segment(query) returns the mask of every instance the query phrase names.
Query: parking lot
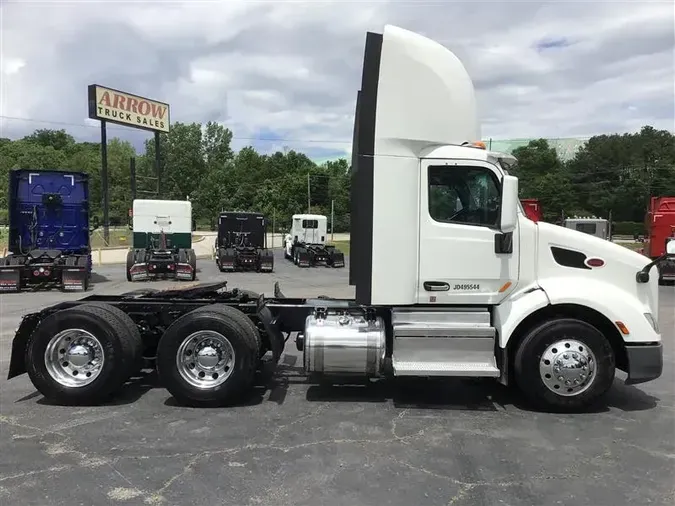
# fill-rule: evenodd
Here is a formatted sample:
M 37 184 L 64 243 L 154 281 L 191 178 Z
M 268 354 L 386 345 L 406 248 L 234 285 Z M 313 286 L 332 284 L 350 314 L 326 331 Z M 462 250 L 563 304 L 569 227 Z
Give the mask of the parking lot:
M 621 372 L 605 403 L 592 413 L 565 415 L 529 411 L 515 394 L 491 380 L 381 381 L 365 386 L 321 386 L 309 384 L 301 374 L 301 358 L 291 339 L 276 374 L 261 376 L 254 395 L 246 405 L 224 409 L 195 409 L 179 407 L 151 373 L 125 387 L 115 399 L 105 406 L 74 408 L 49 405 L 37 394 L 26 375 L 6 382 L 11 338 L 23 314 L 83 294 L 54 292 L 0 295 L 0 504 L 25 506 L 125 504 L 152 505 L 331 505 L 440 505 L 570 505 L 574 506 L 675 505 L 675 287 L 661 287 L 660 323 L 665 343 L 665 369 L 662 377 L 651 383 L 625 387 Z M 287 296 L 351 296 L 354 290 L 348 286 L 348 266 L 344 269 L 299 269 L 278 255 L 273 274 L 221 274 L 211 260 L 199 260 L 199 281 L 229 280 L 231 285 L 271 294 L 276 280 Z M 123 265 L 96 267 L 91 293 L 115 294 L 145 286 L 164 287 L 181 282 L 127 283 Z

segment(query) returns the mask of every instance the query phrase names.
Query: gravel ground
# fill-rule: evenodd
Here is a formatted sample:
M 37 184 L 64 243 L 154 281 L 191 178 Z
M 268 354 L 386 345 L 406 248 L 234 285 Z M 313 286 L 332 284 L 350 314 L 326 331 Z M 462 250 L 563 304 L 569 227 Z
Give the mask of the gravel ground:
M 571 505 L 618 506 L 675 503 L 675 355 L 675 289 L 662 286 L 660 315 L 665 344 L 665 372 L 659 380 L 629 388 L 618 378 L 604 405 L 587 414 L 557 415 L 529 411 L 513 393 L 489 380 L 458 380 L 395 382 L 383 381 L 366 386 L 318 387 L 302 378 L 300 355 L 290 341 L 278 372 L 262 378 L 253 398 L 246 405 L 227 409 L 194 409 L 178 407 L 152 373 L 125 387 L 112 403 L 99 407 L 73 408 L 50 405 L 36 392 L 25 375 L 6 382 L 12 334 L 24 313 L 67 299 L 80 299 L 81 295 L 46 292 L 0 296 L 0 505 L 273 505 L 343 506 L 378 505 Z M 277 279 L 288 296 L 351 296 L 353 292 L 347 285 L 348 269 L 299 269 L 279 257 L 274 274 L 220 274 L 212 261 L 200 261 L 199 280 L 229 279 L 232 285 L 270 293 Z M 115 294 L 140 286 L 126 282 L 123 265 L 97 268 L 92 292 Z M 159 282 L 146 285 L 167 286 L 174 282 Z

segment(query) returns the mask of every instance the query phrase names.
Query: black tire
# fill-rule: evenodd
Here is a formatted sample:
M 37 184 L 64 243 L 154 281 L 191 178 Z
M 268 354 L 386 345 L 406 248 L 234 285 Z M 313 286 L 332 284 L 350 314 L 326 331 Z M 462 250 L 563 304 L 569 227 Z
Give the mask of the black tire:
M 81 267 L 88 269 L 88 256 L 79 256 L 76 260 L 76 266 Z M 83 281 L 83 291 L 85 292 L 89 289 L 90 274 L 91 273 L 87 272 Z
M 144 344 L 139 329 L 132 319 L 125 313 L 121 310 L 109 304 L 102 302 L 92 302 L 85 304 L 88 306 L 96 306 L 106 311 L 118 320 L 125 327 L 126 331 L 125 338 L 128 342 L 132 355 L 132 360 L 130 368 L 130 375 L 136 374 L 140 370 L 143 363 L 143 358 Z M 145 292 L 155 293 L 159 291 L 155 289 L 145 289 Z
M 127 281 L 132 281 L 131 272 L 130 272 L 135 260 L 135 250 L 132 249 L 128 251 L 126 261 L 126 275 Z
M 106 400 L 128 380 L 138 362 L 139 346 L 141 339 L 137 329 L 133 332 L 124 319 L 129 317 L 114 307 L 100 303 L 81 305 L 54 313 L 43 320 L 30 336 L 25 355 L 25 360 L 28 375 L 36 389 L 49 400 L 68 405 L 96 404 Z M 88 385 L 77 387 L 71 387 L 60 384 L 48 373 L 44 357 L 49 342 L 56 333 L 71 328 L 83 329 L 93 334 L 103 346 L 104 360 L 102 369 L 98 377 Z
M 192 406 L 219 406 L 230 405 L 239 401 L 252 387 L 260 349 L 260 336 L 250 319 L 243 312 L 229 306 L 217 304 L 201 307 L 179 318 L 166 330 L 159 343 L 157 353 L 157 368 L 160 379 L 168 390 L 180 404 Z M 232 373 L 226 381 L 212 388 L 204 389 L 194 387 L 184 380 L 177 368 L 176 357 L 181 344 L 190 334 L 200 330 L 212 330 L 226 337 L 234 349 L 235 359 Z
M 191 264 L 192 270 L 192 275 L 191 279 L 193 282 L 196 278 L 196 262 L 197 260 L 195 251 L 192 249 L 190 249 L 186 251 L 188 251 L 188 257 L 190 266 Z
M 611 345 L 602 333 L 595 327 L 585 322 L 570 318 L 562 318 L 542 323 L 531 329 L 521 342 L 515 354 L 514 369 L 516 384 L 530 401 L 539 407 L 556 411 L 578 411 L 591 405 L 607 392 L 612 385 L 615 374 L 615 358 Z M 595 370 L 590 387 L 576 395 L 566 396 L 558 394 L 548 388 L 542 379 L 539 368 L 542 355 L 548 347 L 558 341 L 563 341 L 567 339 L 573 339 L 580 342 L 590 350 L 595 357 Z

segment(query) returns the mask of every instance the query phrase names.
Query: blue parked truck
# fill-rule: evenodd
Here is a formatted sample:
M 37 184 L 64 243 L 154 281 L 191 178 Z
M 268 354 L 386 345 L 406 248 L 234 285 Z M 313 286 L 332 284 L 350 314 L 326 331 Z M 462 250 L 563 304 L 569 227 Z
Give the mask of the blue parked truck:
M 86 291 L 91 277 L 91 250 L 90 243 L 88 174 L 72 171 L 17 169 L 9 172 L 9 232 L 8 255 L 0 259 L 0 292 L 17 292 L 23 289 L 59 288 L 65 291 Z M 98 226 L 94 218 L 94 229 Z

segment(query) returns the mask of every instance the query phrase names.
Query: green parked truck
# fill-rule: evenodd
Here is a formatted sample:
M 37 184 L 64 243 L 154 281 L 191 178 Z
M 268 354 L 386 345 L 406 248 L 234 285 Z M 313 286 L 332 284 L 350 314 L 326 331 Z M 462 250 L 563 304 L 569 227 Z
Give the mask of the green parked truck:
M 131 248 L 127 255 L 126 269 L 128 281 L 135 281 L 159 278 L 174 278 L 178 280 L 196 280 L 196 255 L 192 247 L 192 232 L 194 228 L 192 217 L 191 202 L 187 201 L 135 199 L 133 205 L 130 227 L 133 232 Z

